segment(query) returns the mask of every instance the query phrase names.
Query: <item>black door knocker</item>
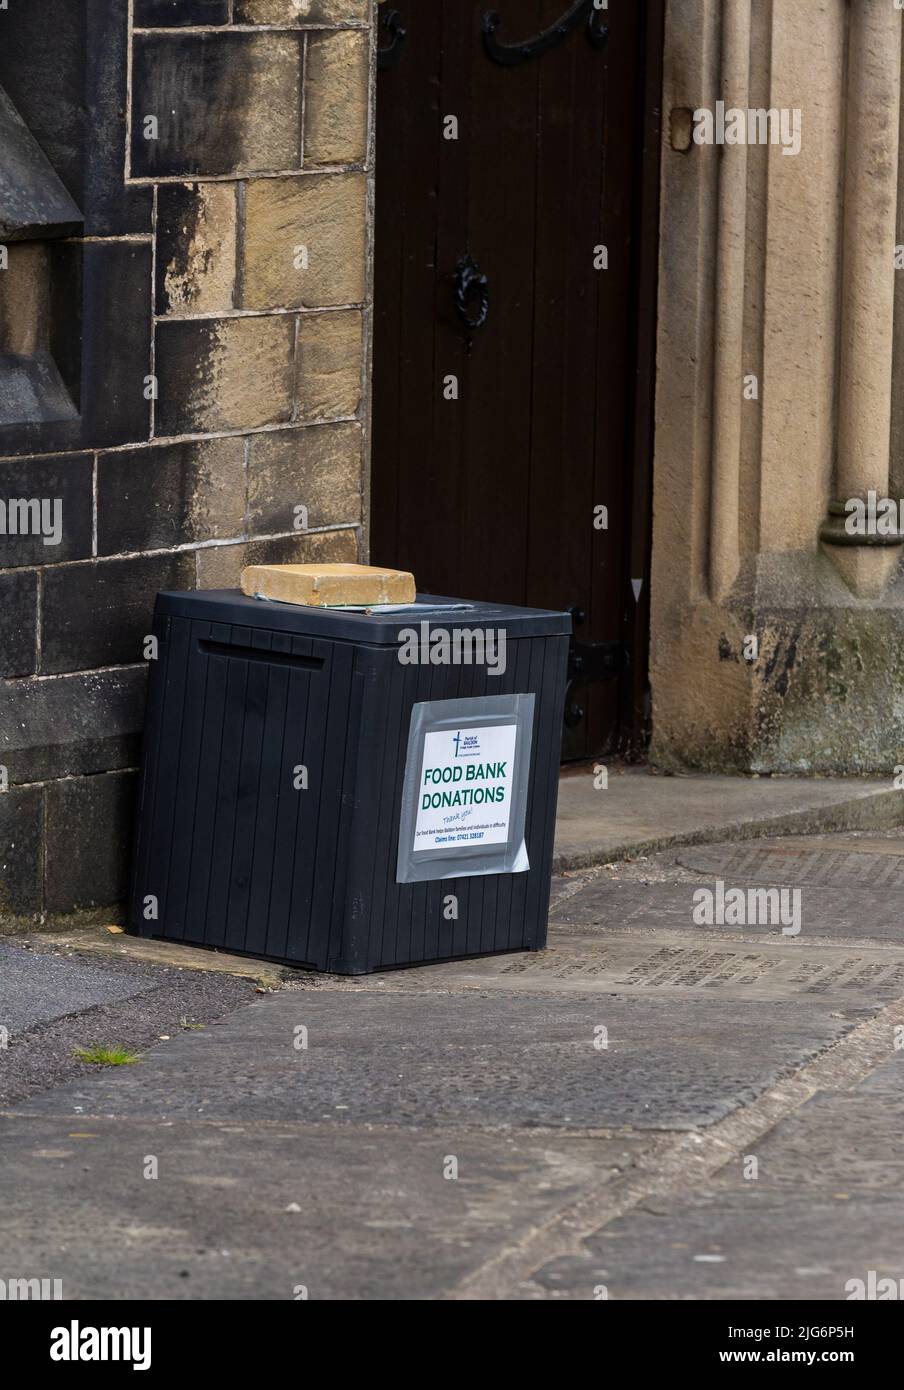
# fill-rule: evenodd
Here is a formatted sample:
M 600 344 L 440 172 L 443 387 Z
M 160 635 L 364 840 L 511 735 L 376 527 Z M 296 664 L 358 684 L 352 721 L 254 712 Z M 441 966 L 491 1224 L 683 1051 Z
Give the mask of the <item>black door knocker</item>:
M 454 277 L 455 302 L 457 314 L 466 331 L 466 341 L 467 351 L 471 352 L 473 332 L 483 326 L 487 320 L 489 307 L 489 293 L 487 276 L 480 272 L 479 265 L 467 250 L 458 261 Z

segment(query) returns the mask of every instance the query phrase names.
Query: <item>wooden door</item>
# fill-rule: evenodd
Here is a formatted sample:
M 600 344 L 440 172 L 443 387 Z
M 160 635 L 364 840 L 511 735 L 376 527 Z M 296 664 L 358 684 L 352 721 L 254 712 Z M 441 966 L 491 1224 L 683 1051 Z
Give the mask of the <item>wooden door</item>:
M 380 66 L 377 82 L 376 236 L 371 557 L 413 570 L 421 591 L 574 610 L 583 674 L 600 677 L 623 650 L 631 660 L 622 674 L 573 689 L 562 756 L 580 759 L 637 744 L 643 733 L 646 670 L 652 345 L 655 291 L 658 69 L 661 50 L 661 4 L 614 0 L 599 11 L 591 0 L 501 0 L 495 20 L 485 0 L 397 0 L 380 6 Z

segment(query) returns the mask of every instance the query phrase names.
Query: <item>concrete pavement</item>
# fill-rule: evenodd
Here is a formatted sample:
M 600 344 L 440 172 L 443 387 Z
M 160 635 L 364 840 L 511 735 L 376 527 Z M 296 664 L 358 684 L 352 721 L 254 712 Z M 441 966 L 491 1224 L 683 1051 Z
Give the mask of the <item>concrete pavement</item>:
M 837 777 L 732 776 L 712 774 L 665 775 L 650 767 L 616 764 L 606 770 L 605 786 L 589 764 L 566 770 L 560 780 L 555 843 L 555 865 L 559 872 L 616 860 L 628 854 L 649 854 L 679 845 L 760 837 L 889 828 L 904 824 L 904 794 L 889 778 Z
M 891 885 L 904 860 L 900 831 L 760 843 L 748 872 L 801 889 L 801 932 L 791 939 L 776 924 L 701 927 L 692 923 L 693 894 L 719 874 L 741 887 L 748 846 L 705 846 L 558 878 L 548 950 L 348 979 L 302 977 L 268 995 L 232 978 L 229 987 L 248 991 L 200 1029 L 176 1028 L 134 1067 L 79 1074 L 51 1089 L 23 1094 L 0 1121 L 0 1247 L 15 1273 L 62 1278 L 67 1297 L 421 1299 L 764 1298 L 844 1299 L 846 1282 L 874 1271 L 903 1279 L 904 1171 L 898 1149 L 904 1003 L 904 935 Z M 0 1066 L 12 1066 L 52 1023 L 46 1020 L 12 1046 Z M 128 1011 L 142 994 L 115 1003 Z

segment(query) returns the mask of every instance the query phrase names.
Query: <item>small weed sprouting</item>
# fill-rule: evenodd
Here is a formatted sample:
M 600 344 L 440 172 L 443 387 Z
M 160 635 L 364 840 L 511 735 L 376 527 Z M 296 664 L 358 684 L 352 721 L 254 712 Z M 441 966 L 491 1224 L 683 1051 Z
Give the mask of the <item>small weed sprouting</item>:
M 124 1047 L 113 1045 L 102 1046 L 97 1044 L 92 1044 L 87 1046 L 75 1049 L 74 1056 L 82 1062 L 91 1064 L 116 1066 L 136 1064 L 140 1061 L 139 1055 Z

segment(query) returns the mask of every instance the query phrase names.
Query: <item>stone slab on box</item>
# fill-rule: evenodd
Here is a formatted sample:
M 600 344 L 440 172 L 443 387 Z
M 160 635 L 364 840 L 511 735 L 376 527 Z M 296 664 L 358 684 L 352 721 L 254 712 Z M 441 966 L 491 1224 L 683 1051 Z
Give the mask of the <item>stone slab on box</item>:
M 241 588 L 246 595 L 316 607 L 355 605 L 408 604 L 414 602 L 416 592 L 414 576 L 407 572 L 353 564 L 329 563 L 317 565 L 300 565 L 248 566 L 242 571 Z

